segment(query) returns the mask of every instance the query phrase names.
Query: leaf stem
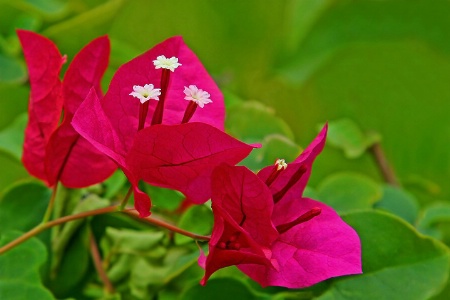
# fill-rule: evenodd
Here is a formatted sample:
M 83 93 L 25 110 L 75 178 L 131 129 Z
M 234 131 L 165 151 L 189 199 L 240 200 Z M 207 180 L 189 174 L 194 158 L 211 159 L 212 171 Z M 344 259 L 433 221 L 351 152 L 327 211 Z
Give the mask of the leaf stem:
M 114 288 L 105 271 L 103 268 L 102 264 L 102 260 L 98 247 L 97 243 L 93 234 L 91 228 L 89 228 L 89 238 L 90 250 L 93 262 L 96 270 L 100 278 L 103 283 L 107 293 L 109 294 L 113 294 L 115 292 Z
M 119 206 L 119 210 L 122 211 L 124 210 L 127 204 L 133 190 L 133 188 L 134 187 L 130 186 L 129 190 L 128 190 L 126 195 L 123 199 Z
M 57 192 L 58 185 L 58 181 L 54 186 L 52 190 L 52 192 L 47 208 L 43 218 L 41 222 L 42 224 L 47 223 L 50 218 L 52 214 L 56 196 Z
M 390 165 L 385 155 L 380 143 L 375 143 L 370 149 L 371 152 L 382 175 L 385 181 L 386 182 L 391 185 L 397 187 L 401 186 L 400 185 L 399 181 L 393 169 Z
M 199 235 L 185 230 L 178 227 L 163 220 L 150 216 L 145 218 L 141 218 L 139 217 L 139 213 L 133 210 L 124 210 L 122 212 L 132 217 L 137 219 L 137 220 L 161 227 L 163 227 L 171 231 L 184 235 L 193 239 L 198 240 L 208 241 L 212 238 L 209 236 Z
M 66 216 L 44 223 L 38 225 L 32 229 L 21 236 L 0 248 L 0 255 L 7 251 L 24 242 L 30 238 L 44 231 L 49 228 L 71 221 L 88 217 L 117 211 L 117 206 L 110 206 L 108 207 L 94 210 L 83 212 L 77 214 Z

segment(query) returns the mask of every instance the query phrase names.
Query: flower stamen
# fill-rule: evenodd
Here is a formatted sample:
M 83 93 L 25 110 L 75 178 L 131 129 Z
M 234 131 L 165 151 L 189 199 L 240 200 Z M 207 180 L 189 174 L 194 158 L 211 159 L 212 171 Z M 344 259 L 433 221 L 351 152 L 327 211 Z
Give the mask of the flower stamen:
M 212 101 L 210 98 L 210 94 L 204 90 L 200 89 L 195 85 L 189 85 L 189 87 L 184 87 L 185 100 L 191 101 L 187 107 L 181 123 L 183 124 L 188 122 L 192 117 L 198 107 L 203 108 L 205 104 L 212 103 Z
M 288 165 L 286 163 L 284 159 L 277 159 L 275 162 L 274 167 L 271 173 L 265 182 L 268 187 L 271 185 L 278 176 L 281 171 L 286 169 Z
M 145 84 L 144 86 L 134 85 L 133 90 L 129 95 L 139 99 L 140 100 L 139 117 L 138 131 L 143 129 L 148 112 L 149 102 L 150 99 L 158 100 L 161 93 L 160 89 L 155 89 L 153 84 Z
M 182 65 L 183 64 L 178 63 L 178 58 L 176 57 L 167 58 L 163 55 L 159 55 L 156 60 L 153 60 L 153 63 L 155 67 L 155 69 L 166 69 L 172 71 L 173 73 L 175 69 Z

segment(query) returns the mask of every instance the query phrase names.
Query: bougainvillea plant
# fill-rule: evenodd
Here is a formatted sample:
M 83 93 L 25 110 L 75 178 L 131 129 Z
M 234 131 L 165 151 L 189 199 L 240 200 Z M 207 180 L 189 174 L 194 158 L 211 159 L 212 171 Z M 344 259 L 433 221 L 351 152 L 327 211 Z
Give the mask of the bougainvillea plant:
M 100 214 L 116 212 L 139 217 L 151 223 L 198 240 L 209 241 L 209 253 L 207 257 L 200 251 L 199 263 L 206 271 L 200 284 L 205 285 L 212 274 L 219 269 L 233 265 L 262 286 L 280 286 L 290 288 L 305 288 L 331 277 L 361 273 L 361 248 L 358 235 L 329 206 L 302 196 L 314 161 L 324 147 L 327 130 L 326 125 L 314 141 L 290 164 L 279 158 L 274 165 L 262 169 L 256 174 L 244 166 L 235 166 L 250 154 L 257 145 L 247 145 L 224 132 L 225 107 L 222 94 L 197 57 L 179 37 L 170 38 L 120 67 L 115 74 L 105 95 L 100 91 L 100 80 L 108 64 L 109 42 L 107 37 L 98 38 L 83 48 L 73 60 L 61 81 L 58 76 L 65 59 L 50 40 L 32 32 L 21 30 L 18 33 L 27 62 L 31 87 L 28 124 L 25 136 L 23 162 L 30 174 L 45 182 L 49 186 L 56 186 L 59 182 L 66 187 L 79 188 L 103 182 L 118 166 L 129 180 L 130 189 L 121 202 L 110 206 L 51 220 L 51 200 L 44 221 L 34 229 L 1 248 L 0 253 L 6 252 L 43 230 L 70 221 Z M 141 180 L 150 185 L 180 191 L 191 205 L 202 204 L 210 199 L 214 222 L 211 236 L 196 235 L 151 215 L 150 195 L 140 187 Z M 134 210 L 126 203 L 134 191 Z M 54 187 L 52 199 L 57 192 Z

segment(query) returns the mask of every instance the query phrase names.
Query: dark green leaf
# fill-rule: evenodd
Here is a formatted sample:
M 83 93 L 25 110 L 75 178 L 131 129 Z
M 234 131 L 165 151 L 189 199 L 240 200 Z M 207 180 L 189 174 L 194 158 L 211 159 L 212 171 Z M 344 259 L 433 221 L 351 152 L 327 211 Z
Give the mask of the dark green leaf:
M 328 177 L 321 183 L 317 189 L 319 200 L 329 205 L 340 213 L 347 212 L 352 210 L 365 209 L 371 208 L 375 202 L 376 202 L 381 198 L 382 194 L 381 186 L 365 175 L 354 173 L 338 173 Z
M 232 278 L 228 278 L 218 278 L 210 279 L 205 287 L 203 287 L 199 284 L 195 284 L 187 289 L 180 297 L 181 300 L 208 300 L 213 299 L 217 300 L 242 299 L 249 299 L 247 300 L 258 299 L 245 284 L 238 280 Z
M 3 232 L 7 230 L 17 230 L 24 231 L 29 230 L 40 223 L 42 221 L 51 193 L 49 189 L 43 185 L 37 182 L 27 182 L 15 184 L 5 191 L 0 203 L 0 232 Z
M 450 222 L 450 204 L 445 202 L 440 203 L 436 203 L 426 208 L 422 214 L 421 218 L 419 219 L 417 227 L 419 231 L 423 233 L 434 237 L 439 239 L 443 239 L 443 234 L 442 229 L 439 225 L 447 223 L 448 225 Z
M 355 212 L 343 216 L 344 220 L 358 232 L 362 244 L 363 266 L 363 275 L 344 277 L 333 280 L 330 288 L 323 294 L 315 299 L 326 300 L 331 299 L 335 300 L 366 299 L 418 300 L 427 299 L 441 290 L 448 277 L 450 259 L 448 248 L 436 240 L 418 234 L 413 227 L 401 219 L 390 214 L 379 212 Z
M 16 299 L 20 300 L 35 299 L 41 299 L 43 300 L 54 299 L 53 295 L 42 285 L 39 272 L 39 268 L 43 265 L 47 257 L 47 253 L 44 245 L 37 238 L 32 238 L 6 252 L 0 255 L 0 299 Z M 0 245 L 2 246 L 20 236 L 19 233 L 8 232 L 0 234 Z
M 380 200 L 375 205 L 376 209 L 377 208 L 383 209 L 400 217 L 412 224 L 416 221 L 419 211 L 419 206 L 417 201 L 413 195 L 402 189 L 393 187 L 388 185 L 383 185 L 383 194 Z

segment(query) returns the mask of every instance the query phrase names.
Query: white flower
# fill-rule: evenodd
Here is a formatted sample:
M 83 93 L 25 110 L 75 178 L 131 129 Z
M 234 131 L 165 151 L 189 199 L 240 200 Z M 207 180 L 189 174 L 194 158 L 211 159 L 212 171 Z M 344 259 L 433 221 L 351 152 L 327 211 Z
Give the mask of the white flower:
M 277 159 L 275 163 L 275 164 L 277 167 L 277 171 L 280 171 L 282 169 L 286 169 L 287 167 L 287 165 L 284 159 Z
M 198 89 L 197 86 L 193 85 L 189 85 L 189 87 L 184 87 L 185 98 L 183 99 L 193 101 L 198 104 L 201 108 L 203 108 L 205 104 L 212 103 L 212 101 L 210 98 L 210 94 L 202 89 Z
M 159 95 L 161 95 L 160 89 L 155 89 L 153 84 L 145 84 L 143 87 L 138 85 L 134 85 L 133 87 L 133 91 L 128 95 L 130 95 L 139 99 L 141 103 L 144 103 L 150 99 L 159 100 Z
M 163 55 L 159 55 L 156 60 L 153 60 L 153 62 L 156 70 L 157 69 L 161 69 L 159 68 L 168 69 L 173 72 L 178 67 L 182 65 L 179 63 L 178 62 L 178 58 L 176 57 L 167 58 Z

